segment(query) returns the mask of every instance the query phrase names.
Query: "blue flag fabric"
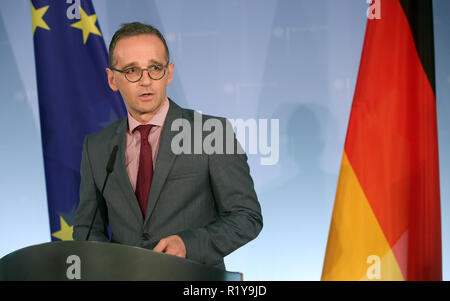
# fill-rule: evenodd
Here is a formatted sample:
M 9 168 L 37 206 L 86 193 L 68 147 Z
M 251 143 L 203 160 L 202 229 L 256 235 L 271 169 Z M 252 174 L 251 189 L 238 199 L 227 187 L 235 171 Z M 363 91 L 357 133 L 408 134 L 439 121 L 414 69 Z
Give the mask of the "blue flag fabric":
M 108 84 L 105 69 L 108 65 L 108 56 L 95 11 L 90 0 L 75 1 L 71 4 L 61 0 L 55 1 L 31 0 L 31 8 L 40 117 L 44 161 L 51 236 L 52 240 L 71 240 L 72 236 L 75 211 L 79 200 L 80 168 L 83 140 L 86 135 L 104 128 L 119 118 L 126 116 L 126 109 L 119 93 L 111 90 Z

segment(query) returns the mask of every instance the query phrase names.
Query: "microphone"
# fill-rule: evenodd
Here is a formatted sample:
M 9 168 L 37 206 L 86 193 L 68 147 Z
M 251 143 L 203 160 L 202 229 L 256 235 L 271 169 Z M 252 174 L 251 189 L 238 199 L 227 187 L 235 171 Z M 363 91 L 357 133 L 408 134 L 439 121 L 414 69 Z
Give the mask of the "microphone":
M 85 240 L 88 241 L 97 213 L 98 210 L 102 203 L 103 198 L 103 194 L 110 174 L 112 173 L 114 169 L 114 165 L 118 149 L 118 145 L 115 145 L 111 153 L 107 164 L 106 169 L 107 174 L 104 181 L 102 189 L 100 194 L 97 190 L 97 205 L 95 210 L 94 215 L 91 221 L 88 233 Z M 106 230 L 106 223 L 104 215 L 103 218 L 105 228 Z

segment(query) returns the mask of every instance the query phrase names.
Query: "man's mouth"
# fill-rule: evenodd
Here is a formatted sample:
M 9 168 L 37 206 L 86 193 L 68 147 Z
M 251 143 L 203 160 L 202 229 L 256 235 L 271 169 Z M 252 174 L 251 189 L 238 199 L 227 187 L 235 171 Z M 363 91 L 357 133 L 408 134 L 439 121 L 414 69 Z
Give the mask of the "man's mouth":
M 151 98 L 154 94 L 155 93 L 148 92 L 146 93 L 141 93 L 139 96 L 139 98 L 146 99 Z

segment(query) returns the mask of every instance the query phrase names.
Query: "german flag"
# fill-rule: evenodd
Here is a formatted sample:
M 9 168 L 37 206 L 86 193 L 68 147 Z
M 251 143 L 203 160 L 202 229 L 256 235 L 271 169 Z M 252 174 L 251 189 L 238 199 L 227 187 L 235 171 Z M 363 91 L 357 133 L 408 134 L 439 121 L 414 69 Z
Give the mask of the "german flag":
M 442 280 L 440 196 L 437 125 L 436 114 L 432 0 L 376 0 L 379 8 L 379 19 L 368 19 L 359 71 L 348 127 L 321 280 Z

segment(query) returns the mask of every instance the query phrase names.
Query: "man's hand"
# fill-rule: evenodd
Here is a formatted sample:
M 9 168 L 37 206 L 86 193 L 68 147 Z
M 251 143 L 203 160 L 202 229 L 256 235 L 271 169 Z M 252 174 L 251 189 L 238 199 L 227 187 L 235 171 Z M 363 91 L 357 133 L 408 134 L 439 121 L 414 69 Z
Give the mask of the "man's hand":
M 172 235 L 167 237 L 160 240 L 153 250 L 154 251 L 159 252 L 163 252 L 167 254 L 177 256 L 177 257 L 186 258 L 186 248 L 184 243 L 182 239 L 177 235 Z

